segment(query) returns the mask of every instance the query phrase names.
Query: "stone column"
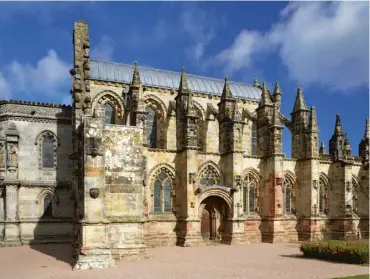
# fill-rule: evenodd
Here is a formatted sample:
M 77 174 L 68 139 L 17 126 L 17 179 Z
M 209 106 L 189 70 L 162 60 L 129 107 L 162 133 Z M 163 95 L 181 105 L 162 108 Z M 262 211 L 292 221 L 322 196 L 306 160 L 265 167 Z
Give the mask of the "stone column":
M 5 228 L 4 241 L 9 242 L 19 242 L 19 227 L 18 208 L 18 184 L 7 184 L 5 187 L 6 194 L 5 205 Z

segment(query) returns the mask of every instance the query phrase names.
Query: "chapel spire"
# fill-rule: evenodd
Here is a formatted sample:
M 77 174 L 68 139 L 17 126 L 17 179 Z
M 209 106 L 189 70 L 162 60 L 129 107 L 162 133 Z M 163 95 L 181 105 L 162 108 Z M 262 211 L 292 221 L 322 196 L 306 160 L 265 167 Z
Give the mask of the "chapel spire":
M 185 71 L 185 67 L 183 65 L 181 72 L 181 76 L 179 88 L 179 93 L 184 93 L 188 92 L 189 88 L 188 87 L 187 76 Z
M 262 87 L 262 92 L 261 99 L 259 105 L 259 107 L 262 107 L 268 105 L 272 105 L 272 104 L 268 91 L 267 87 L 264 81 Z
M 326 149 L 324 143 L 324 141 L 321 141 L 321 143 L 319 151 L 320 154 L 326 154 Z
M 336 119 L 334 131 L 334 135 L 342 135 L 343 133 L 343 132 L 341 121 L 339 112 L 336 116 Z
M 308 127 L 310 132 L 317 132 L 318 130 L 317 117 L 316 112 L 316 108 L 312 106 L 310 109 L 309 120 L 309 122 Z
M 301 88 L 298 88 L 295 102 L 293 112 L 295 112 L 301 110 L 307 110 L 307 107 L 303 97 L 303 93 Z
M 136 60 L 134 63 L 133 77 L 132 80 L 132 86 L 137 87 L 139 87 L 141 85 L 140 74 L 138 68 L 138 64 Z
M 232 98 L 233 96 L 232 97 L 232 92 L 231 92 L 229 84 L 228 77 L 225 77 L 224 87 L 223 88 L 222 97 L 223 99 L 228 98 Z

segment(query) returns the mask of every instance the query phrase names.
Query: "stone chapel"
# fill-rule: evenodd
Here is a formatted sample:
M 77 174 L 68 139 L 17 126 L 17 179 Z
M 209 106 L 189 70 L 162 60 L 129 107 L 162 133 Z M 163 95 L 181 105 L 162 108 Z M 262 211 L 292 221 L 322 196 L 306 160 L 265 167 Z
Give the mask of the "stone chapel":
M 297 89 L 296 100 L 290 116 L 283 115 L 280 110 L 283 95 L 278 82 L 273 89 L 255 80 L 249 84 L 187 74 L 184 68 L 176 72 L 90 59 L 88 27 L 84 21 L 77 21 L 74 26 L 73 40 L 74 66 L 71 70 L 71 106 L 10 100 L 0 100 L 0 240 L 3 245 L 61 242 L 72 243 L 75 269 L 82 269 L 114 266 L 114 259 L 135 259 L 147 256 L 147 247 L 166 245 L 186 246 L 260 242 L 274 242 L 325 239 L 360 239 L 369 237 L 369 149 L 370 127 L 368 120 L 364 121 L 364 135 L 358 146 L 350 141 L 339 115 L 333 116 L 333 135 L 329 142 L 327 152 L 323 142 L 319 145 L 319 128 L 315 107 L 307 107 L 301 87 Z M 292 139 L 292 158 L 287 158 L 282 151 L 282 129 L 289 129 Z M 359 156 L 350 155 L 352 148 L 359 148 Z

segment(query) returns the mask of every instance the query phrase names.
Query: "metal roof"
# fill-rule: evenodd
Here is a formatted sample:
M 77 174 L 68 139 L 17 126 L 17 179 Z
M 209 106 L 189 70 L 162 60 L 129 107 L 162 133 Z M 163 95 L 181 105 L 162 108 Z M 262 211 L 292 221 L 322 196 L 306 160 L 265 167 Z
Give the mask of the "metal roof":
M 133 65 L 121 64 L 101 61 L 91 60 L 90 69 L 90 77 L 93 79 L 116 82 L 131 83 L 133 74 Z M 179 88 L 181 73 L 138 66 L 140 78 L 143 85 L 162 88 L 177 89 Z M 187 74 L 188 86 L 194 92 L 218 95 L 222 94 L 224 84 L 224 80 Z M 261 96 L 261 90 L 250 85 L 243 83 L 229 81 L 230 88 L 232 93 L 235 97 L 257 100 L 259 100 Z

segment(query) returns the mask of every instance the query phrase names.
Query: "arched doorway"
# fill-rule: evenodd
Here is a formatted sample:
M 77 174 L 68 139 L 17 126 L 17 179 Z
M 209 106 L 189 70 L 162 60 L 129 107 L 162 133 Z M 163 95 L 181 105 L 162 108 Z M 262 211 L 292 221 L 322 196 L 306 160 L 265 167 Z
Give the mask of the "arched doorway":
M 229 209 L 227 204 L 223 198 L 216 196 L 209 196 L 202 201 L 199 209 L 201 224 L 201 235 L 204 241 L 224 242 L 225 237 L 228 233 L 229 228 L 228 223 L 228 215 Z

